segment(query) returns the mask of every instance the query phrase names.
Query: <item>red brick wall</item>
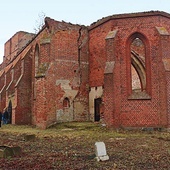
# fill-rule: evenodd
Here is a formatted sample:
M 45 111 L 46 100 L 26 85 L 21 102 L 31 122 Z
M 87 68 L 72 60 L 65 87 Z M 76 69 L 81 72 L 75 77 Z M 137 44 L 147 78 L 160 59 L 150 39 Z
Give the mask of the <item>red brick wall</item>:
M 75 120 L 87 120 L 88 110 L 88 41 L 87 28 L 73 25 L 66 23 L 59 23 L 61 28 L 58 28 L 58 23 L 53 22 L 51 28 L 55 27 L 54 31 L 50 36 L 50 30 L 45 30 L 39 37 L 36 42 L 40 44 L 39 66 L 46 65 L 43 75 L 36 78 L 34 85 L 36 93 L 36 98 L 33 103 L 34 107 L 33 115 L 35 119 L 35 124 L 43 128 L 52 124 L 58 121 L 57 114 L 61 113 L 64 114 L 63 100 L 66 96 L 70 101 L 70 112 L 72 113 L 69 120 L 67 116 L 62 120 L 66 122 L 66 117 L 68 121 Z M 79 102 L 83 105 L 84 109 L 82 112 L 78 113 L 75 112 L 74 101 Z
M 5 83 L 5 72 L 3 70 L 0 77 L 0 83 L 1 81 L 0 85 L 0 89 L 1 91 Z
M 17 100 L 17 104 L 15 112 L 15 119 L 16 124 L 31 124 L 31 97 L 32 91 L 31 86 L 32 82 L 31 84 L 32 79 L 30 70 L 32 70 L 32 62 L 31 58 L 30 53 L 27 53 L 22 62 L 23 62 L 23 74 L 22 78 L 18 84 L 17 87 L 17 94 L 14 94 L 17 96 L 15 96 Z
M 2 112 L 6 105 L 6 92 L 4 87 L 5 85 L 5 74 L 4 70 L 2 75 L 1 73 L 0 80 L 1 84 L 0 82 L 0 89 L 1 93 L 0 97 L 1 95 L 0 109 Z
M 90 55 L 89 62 L 90 66 L 89 79 L 89 83 L 91 87 L 97 86 L 101 86 L 105 83 L 103 81 L 104 75 L 103 73 L 104 71 L 106 59 L 105 41 L 105 38 L 108 33 L 111 29 L 111 22 L 106 23 L 108 24 L 103 24 L 103 25 L 98 27 L 94 29 L 89 31 L 89 57 Z
M 118 126 L 123 126 L 127 127 L 130 126 L 134 127 L 139 126 L 167 126 L 167 114 L 166 91 L 166 81 L 165 72 L 161 56 L 162 56 L 159 38 L 159 34 L 155 27 L 160 25 L 163 26 L 160 22 L 161 19 L 163 21 L 162 17 L 156 16 L 148 16 L 150 17 L 122 18 L 116 19 L 116 18 L 94 28 L 89 31 L 89 35 L 90 61 L 91 66 L 90 69 L 90 86 L 98 86 L 104 84 L 104 93 L 106 106 L 105 117 L 113 117 L 108 123 Z M 138 98 L 133 100 L 128 99 L 129 95 L 130 85 L 129 86 L 130 79 L 130 75 L 128 72 L 130 69 L 130 57 L 128 60 L 127 47 L 127 41 L 130 36 L 135 32 L 139 32 L 145 36 L 148 41 L 147 48 L 147 57 L 148 62 L 147 66 L 148 72 L 148 87 L 147 85 L 148 93 L 151 98 L 149 99 L 142 99 Z M 100 63 L 102 59 L 103 62 L 111 60 L 115 62 L 113 73 L 113 79 L 112 84 L 108 83 L 109 79 L 106 74 L 106 79 L 103 79 L 105 65 Z M 106 42 L 105 38 L 109 31 L 119 29 L 113 41 L 114 46 L 106 49 L 107 51 L 105 52 Z M 109 91 L 105 87 L 109 88 L 109 85 L 113 86 L 113 91 Z M 109 106 L 114 106 L 114 108 L 109 109 L 108 105 Z M 165 28 L 170 28 L 168 27 L 166 23 Z
M 21 75 L 21 60 L 19 57 L 18 60 L 14 62 L 12 67 L 11 70 L 11 79 L 10 86 L 8 83 L 7 87 L 8 86 L 7 92 L 7 96 L 10 96 L 14 94 L 15 92 L 15 86 L 17 83 Z M 12 81 L 12 77 L 13 75 L 13 79 Z
M 107 18 L 98 22 L 87 29 L 87 27 L 56 21 L 49 18 L 46 19 L 46 26 L 39 32 L 35 38 L 17 57 L 12 63 L 5 68 L 5 74 L 0 75 L 0 79 L 3 83 L 6 75 L 6 87 L 11 83 L 11 70 L 13 65 L 14 73 L 14 79 L 6 94 L 6 88 L 1 92 L 1 108 L 7 101 L 6 95 L 10 96 L 15 92 L 16 107 L 15 108 L 15 124 L 28 124 L 32 123 L 40 127 L 45 128 L 56 122 L 63 121 L 82 121 L 89 120 L 89 94 L 90 87 L 104 87 L 104 93 L 102 97 L 105 108 L 104 115 L 104 120 L 107 125 L 118 127 L 140 127 L 149 126 L 160 127 L 170 125 L 169 82 L 170 76 L 169 72 L 170 68 L 168 57 L 170 53 L 169 47 L 170 39 L 168 34 L 159 33 L 156 27 L 164 27 L 170 34 L 170 18 L 159 15 L 148 15 L 145 13 L 138 15 L 123 15 Z M 136 33 L 143 39 L 146 47 L 146 59 L 147 81 L 146 92 L 139 93 L 134 95 L 131 88 L 131 77 L 130 73 L 131 65 L 130 49 L 129 46 Z M 22 32 L 14 35 L 5 45 L 5 57 L 3 67 L 18 53 L 10 54 L 10 50 L 14 51 L 18 41 L 22 39 L 22 43 L 18 44 L 18 49 L 23 47 L 30 39 L 33 35 L 28 36 Z M 39 45 L 39 66 L 37 74 L 35 74 L 35 46 Z M 69 101 L 69 108 L 64 108 L 63 102 L 66 97 Z M 110 31 L 115 31 L 115 35 L 106 39 L 106 37 Z M 23 76 L 21 70 L 22 66 L 22 62 L 24 62 L 24 67 Z M 14 86 L 19 79 L 21 75 L 22 77 L 16 87 Z
M 162 84 L 161 82 L 161 86 L 166 89 L 166 94 L 167 94 L 166 98 L 161 100 L 160 103 L 166 105 L 167 105 L 168 122 L 168 127 L 170 127 L 170 102 L 169 104 L 170 98 L 170 62 L 169 58 L 170 54 L 169 46 L 170 42 L 170 38 L 169 35 L 164 35 L 160 36 L 160 46 L 162 54 L 162 58 L 164 62 L 164 66 L 165 72 L 164 71 L 161 75 L 160 73 L 160 82 L 165 81 L 161 78 L 166 77 L 166 83 L 167 84 Z M 164 116 L 163 118 L 165 122 L 166 117 Z M 167 102 L 165 103 L 164 101 L 166 100 Z M 165 22 L 166 23 L 169 21 Z M 168 31 L 170 31 L 169 29 Z
M 28 42 L 35 36 L 34 34 L 21 31 L 19 32 L 18 32 L 13 36 L 5 43 L 5 48 L 4 53 L 5 59 L 4 61 L 7 65 L 12 59 L 13 61 L 13 59 L 22 48 L 25 47 Z

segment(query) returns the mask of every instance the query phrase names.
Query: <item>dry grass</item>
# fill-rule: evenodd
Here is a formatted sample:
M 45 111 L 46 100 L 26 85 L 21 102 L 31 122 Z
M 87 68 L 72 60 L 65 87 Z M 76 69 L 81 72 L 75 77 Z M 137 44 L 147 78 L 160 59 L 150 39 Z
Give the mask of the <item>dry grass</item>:
M 64 170 L 68 169 L 71 170 L 75 169 L 80 170 L 106 170 L 120 169 L 131 170 L 144 170 L 148 169 L 159 170 L 166 170 L 170 169 L 170 134 L 166 132 L 156 132 L 158 131 L 151 132 L 131 131 L 121 130 L 117 131 L 113 129 L 108 129 L 98 124 L 87 122 L 74 122 L 70 123 L 64 123 L 58 124 L 46 130 L 42 130 L 34 127 L 28 126 L 4 125 L 0 130 L 1 139 L 0 141 L 0 145 L 19 146 L 23 149 L 21 155 L 6 159 L 0 159 L 0 170 L 33 170 L 31 169 L 37 170 L 41 169 L 44 170 L 48 169 L 55 170 Z M 96 141 L 102 141 L 106 143 L 107 152 L 110 158 L 109 161 L 101 162 L 97 162 L 95 159 L 94 145 Z M 36 134 L 36 140 L 32 141 L 24 141 L 23 138 L 25 134 Z

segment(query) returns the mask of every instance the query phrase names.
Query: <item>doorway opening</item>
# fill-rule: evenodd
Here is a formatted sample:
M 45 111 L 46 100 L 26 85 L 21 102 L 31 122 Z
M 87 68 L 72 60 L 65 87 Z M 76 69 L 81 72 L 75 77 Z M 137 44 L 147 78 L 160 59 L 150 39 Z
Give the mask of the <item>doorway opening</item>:
M 102 99 L 100 98 L 96 98 L 98 99 L 94 99 L 94 121 L 100 121 L 101 116 L 100 113 L 100 106 L 102 102 Z

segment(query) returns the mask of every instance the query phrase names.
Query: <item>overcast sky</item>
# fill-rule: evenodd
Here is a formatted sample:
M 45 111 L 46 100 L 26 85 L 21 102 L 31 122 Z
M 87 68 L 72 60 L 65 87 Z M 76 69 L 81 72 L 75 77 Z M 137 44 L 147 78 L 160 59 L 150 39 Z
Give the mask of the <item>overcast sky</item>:
M 4 43 L 13 36 L 16 32 L 21 31 L 32 32 L 33 34 L 36 27 L 36 22 L 41 18 L 38 16 L 44 13 L 46 17 L 47 16 L 59 21 L 63 20 L 75 24 L 89 25 L 97 20 L 110 15 L 117 14 L 137 12 L 142 12 L 146 11 L 157 10 L 166 12 L 170 13 L 170 0 L 83 0 L 39 0 L 26 0 L 28 1 L 20 0 L 6 0 L 0 3 L 0 20 L 1 24 L 0 31 L 0 61 L 1 63 L 4 53 Z

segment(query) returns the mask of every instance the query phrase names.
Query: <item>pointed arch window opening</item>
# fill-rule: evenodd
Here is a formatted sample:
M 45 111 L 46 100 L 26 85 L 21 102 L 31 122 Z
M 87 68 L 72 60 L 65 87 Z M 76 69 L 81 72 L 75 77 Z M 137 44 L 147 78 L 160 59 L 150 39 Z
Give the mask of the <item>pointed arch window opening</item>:
M 131 74 L 131 89 L 132 93 L 143 92 L 141 91 L 146 91 L 146 72 L 145 55 L 145 46 L 141 39 L 138 37 L 136 37 L 132 42 L 130 45 L 131 57 L 131 71 L 130 76 Z
M 127 53 L 127 79 L 127 95 L 128 99 L 151 99 L 151 74 L 150 55 L 150 47 L 148 39 L 142 34 L 138 32 L 137 32 L 133 34 L 127 39 L 127 49 L 126 47 Z

